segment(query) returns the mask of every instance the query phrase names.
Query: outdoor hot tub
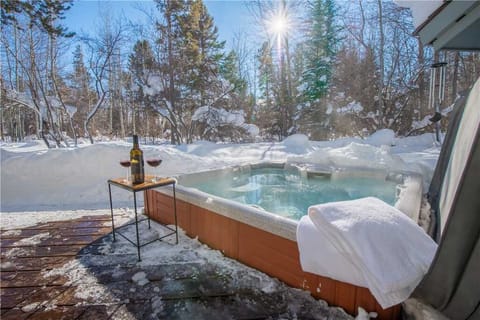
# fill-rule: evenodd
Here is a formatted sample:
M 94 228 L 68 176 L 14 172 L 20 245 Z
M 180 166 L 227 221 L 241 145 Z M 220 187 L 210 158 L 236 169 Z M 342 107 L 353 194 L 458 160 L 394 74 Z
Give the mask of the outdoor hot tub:
M 383 310 L 367 289 L 302 271 L 300 264 L 296 236 L 298 221 L 307 211 L 308 206 L 326 202 L 350 200 L 371 196 L 377 197 L 397 208 L 414 220 L 418 219 L 422 196 L 422 179 L 420 175 L 409 172 L 401 172 L 353 167 L 334 168 L 305 163 L 273 163 L 269 162 L 225 168 L 177 176 L 177 208 L 178 224 L 189 236 L 194 237 L 213 248 L 220 250 L 226 255 L 275 277 L 292 286 L 309 290 L 313 296 L 325 300 L 330 304 L 343 307 L 348 313 L 355 314 L 359 305 L 369 311 L 377 311 L 381 319 L 397 319 L 399 314 L 399 306 Z M 171 194 L 163 190 L 146 192 L 148 206 L 147 213 L 154 219 L 162 223 L 174 223 Z

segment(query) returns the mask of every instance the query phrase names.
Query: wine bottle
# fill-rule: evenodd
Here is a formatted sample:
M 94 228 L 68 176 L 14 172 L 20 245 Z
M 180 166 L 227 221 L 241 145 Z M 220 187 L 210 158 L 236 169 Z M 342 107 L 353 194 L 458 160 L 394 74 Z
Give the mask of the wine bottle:
M 144 182 L 144 168 L 143 151 L 140 149 L 137 135 L 133 135 L 133 147 L 130 152 L 131 174 L 132 184 L 140 184 Z

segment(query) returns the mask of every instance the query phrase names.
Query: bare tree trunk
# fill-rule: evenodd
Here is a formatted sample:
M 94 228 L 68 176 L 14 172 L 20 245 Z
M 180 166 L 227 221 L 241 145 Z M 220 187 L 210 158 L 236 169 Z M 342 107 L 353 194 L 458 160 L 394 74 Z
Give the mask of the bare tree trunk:
M 452 79 L 452 92 L 451 103 L 452 103 L 456 100 L 457 92 L 458 79 L 459 65 L 460 56 L 459 52 L 455 52 L 454 55 L 454 65 Z
M 103 91 L 99 99 L 96 103 L 94 107 L 87 116 L 86 120 L 84 123 L 84 129 L 87 134 L 91 144 L 94 144 L 93 136 L 89 130 L 89 124 L 92 119 L 99 109 L 103 102 L 106 96 L 107 92 Z
M 29 48 L 30 52 L 29 51 L 30 66 L 31 66 L 29 74 L 27 75 L 30 83 L 30 87 L 32 99 L 34 102 L 38 111 L 40 134 L 41 137 L 44 141 L 48 149 L 51 147 L 46 135 L 45 136 L 45 131 L 44 124 L 47 122 L 43 118 L 40 107 L 35 102 L 39 100 L 38 88 L 39 84 L 36 82 L 37 78 L 36 60 L 34 53 L 33 36 L 32 31 L 28 33 Z
M 77 140 L 77 134 L 73 124 L 72 119 L 65 104 L 61 93 L 59 89 L 58 89 L 56 73 L 56 56 L 54 52 L 55 44 L 55 40 L 54 36 L 50 36 L 51 41 L 50 54 L 51 63 L 50 74 L 52 81 L 52 86 L 55 92 L 57 97 L 59 100 L 63 110 L 67 117 L 68 124 L 72 133 L 75 148 L 78 145 Z M 68 143 L 66 139 L 62 137 L 66 144 L 68 147 Z
M 168 43 L 167 46 L 169 67 L 169 98 L 172 110 L 175 110 L 175 102 L 174 92 L 175 88 L 174 75 L 174 70 L 173 66 L 174 62 L 173 51 L 172 22 L 172 18 L 170 10 L 171 5 L 171 1 L 167 0 L 167 4 L 169 12 L 166 14 L 167 22 L 167 39 Z M 171 143 L 176 144 L 178 140 L 178 134 L 177 125 L 172 123 L 171 134 Z M 176 117 L 172 117 L 172 121 L 176 121 L 173 119 Z
M 379 114 L 383 125 L 385 124 L 384 113 L 384 81 L 384 46 L 385 40 L 384 36 L 383 13 L 382 0 L 377 0 L 378 6 L 378 15 L 379 31 L 380 41 L 378 54 L 379 62 L 379 72 L 378 95 L 378 104 L 379 102 L 378 108 Z

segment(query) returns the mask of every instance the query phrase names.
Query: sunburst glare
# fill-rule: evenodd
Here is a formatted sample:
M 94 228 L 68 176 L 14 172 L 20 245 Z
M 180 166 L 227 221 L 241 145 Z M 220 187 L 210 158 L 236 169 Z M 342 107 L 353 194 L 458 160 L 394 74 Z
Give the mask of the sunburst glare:
M 266 21 L 266 23 L 268 28 L 268 32 L 275 38 L 277 43 L 278 49 L 282 48 L 284 40 L 288 37 L 288 34 L 291 28 L 291 22 L 287 11 L 285 7 L 278 9 L 272 13 L 270 17 Z

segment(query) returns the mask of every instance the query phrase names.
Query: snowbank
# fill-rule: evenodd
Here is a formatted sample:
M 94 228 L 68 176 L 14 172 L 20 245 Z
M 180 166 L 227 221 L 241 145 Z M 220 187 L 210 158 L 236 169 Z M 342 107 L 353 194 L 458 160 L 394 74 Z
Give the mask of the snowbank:
M 308 137 L 302 134 L 295 134 L 290 136 L 283 140 L 283 144 L 289 151 L 293 153 L 302 154 L 306 153 L 311 150 L 311 145 L 309 140 Z
M 320 149 L 301 156 L 294 157 L 290 157 L 290 160 L 297 162 L 307 162 L 321 165 L 327 167 L 361 167 L 375 169 L 385 169 L 406 170 L 408 166 L 399 156 L 392 154 L 390 148 L 385 146 L 381 147 L 377 147 L 370 145 L 353 142 L 343 147 Z
M 238 164 L 266 161 L 305 161 L 322 164 L 344 166 L 364 166 L 370 168 L 384 168 L 415 171 L 424 175 L 426 187 L 431 178 L 439 151 L 431 134 L 401 139 L 394 138 L 390 131 L 380 131 L 370 137 L 363 140 L 354 138 L 345 138 L 333 141 L 310 141 L 304 135 L 294 135 L 279 143 L 221 144 L 206 142 L 199 142 L 189 145 L 176 146 L 166 145 L 141 145 L 145 159 L 152 157 L 160 157 L 163 161 L 157 172 L 163 175 L 169 176 L 218 168 Z M 1 156 L 1 211 L 31 211 L 77 209 L 97 209 L 109 207 L 107 181 L 111 177 L 121 177 L 126 174 L 125 169 L 119 165 L 119 161 L 128 158 L 131 144 L 123 141 L 104 142 L 91 145 L 84 142 L 77 148 L 53 149 L 46 149 L 40 141 L 31 141 L 24 143 L 4 143 L 0 144 Z M 114 207 L 131 206 L 130 194 L 114 188 Z M 146 172 L 150 172 L 151 168 L 146 165 Z

